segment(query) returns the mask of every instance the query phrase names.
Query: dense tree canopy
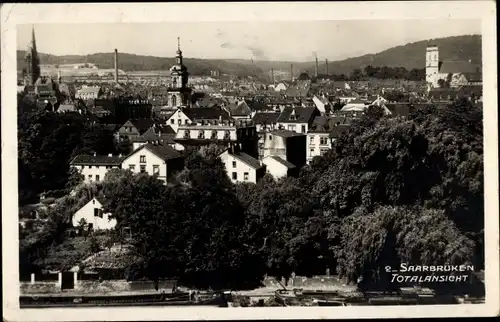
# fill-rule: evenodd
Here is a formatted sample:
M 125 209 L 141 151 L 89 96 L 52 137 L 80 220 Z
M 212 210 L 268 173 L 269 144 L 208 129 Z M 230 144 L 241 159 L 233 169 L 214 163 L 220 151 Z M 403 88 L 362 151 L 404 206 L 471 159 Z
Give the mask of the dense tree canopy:
M 294 272 L 301 275 L 323 274 L 327 268 L 350 281 L 363 277 L 367 281 L 382 284 L 387 282 L 384 266 L 396 266 L 403 262 L 417 264 L 471 263 L 480 268 L 484 263 L 483 139 L 481 110 L 462 99 L 447 107 L 430 107 L 414 111 L 406 118 L 388 118 L 377 108 L 372 108 L 334 141 L 332 149 L 303 168 L 299 176 L 276 180 L 267 175 L 257 183 L 232 184 L 218 155 L 222 151 L 215 145 L 186 152 L 186 168 L 166 185 L 155 177 L 117 169 L 109 171 L 102 185 L 77 190 L 73 197 L 59 200 L 57 225 L 46 227 L 30 237 L 22 239 L 22 263 L 31 263 L 47 255 L 34 251 L 41 246 L 61 243 L 61 233 L 74 209 L 96 194 L 118 221 L 117 230 L 130 229 L 132 242 L 143 260 L 134 270 L 154 280 L 164 277 L 177 278 L 184 284 L 199 287 L 255 287 L 265 275 L 288 278 Z M 78 121 L 70 121 L 67 117 L 46 114 L 36 116 L 30 126 L 20 126 L 20 175 L 27 177 L 21 185 L 52 175 L 57 183 L 39 183 L 35 191 L 59 189 L 68 183 L 67 164 L 50 158 L 62 158 L 67 162 L 74 153 L 111 150 L 107 140 L 109 132 L 96 130 Z M 79 178 L 73 178 L 69 186 L 77 184 Z
M 69 164 L 72 158 L 81 153 L 88 153 L 107 154 L 116 152 L 114 144 L 112 131 L 103 125 L 90 123 L 85 116 L 75 113 L 67 113 L 61 114 L 41 112 L 33 115 L 24 113 L 18 116 L 18 155 L 19 177 L 19 192 L 21 204 L 28 202 L 37 202 L 37 195 L 42 192 L 63 191 L 67 187 L 71 174 Z

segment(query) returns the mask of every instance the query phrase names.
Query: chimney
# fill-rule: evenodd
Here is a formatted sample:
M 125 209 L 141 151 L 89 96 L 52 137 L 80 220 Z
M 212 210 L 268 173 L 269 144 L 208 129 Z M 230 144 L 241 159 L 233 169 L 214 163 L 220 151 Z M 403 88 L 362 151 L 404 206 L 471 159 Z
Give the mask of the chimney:
M 274 70 L 272 67 L 271 72 L 271 76 L 273 85 L 275 83 L 274 78 Z
M 315 76 L 317 79 L 318 75 L 318 60 L 316 56 L 315 61 Z
M 114 51 L 114 62 L 115 76 L 114 74 L 115 78 L 115 82 L 118 83 L 118 52 L 116 48 Z
M 327 77 L 329 75 L 328 64 L 328 59 L 325 59 L 325 73 Z
M 290 71 L 291 75 L 290 80 L 293 81 L 293 64 L 291 64 L 290 69 Z

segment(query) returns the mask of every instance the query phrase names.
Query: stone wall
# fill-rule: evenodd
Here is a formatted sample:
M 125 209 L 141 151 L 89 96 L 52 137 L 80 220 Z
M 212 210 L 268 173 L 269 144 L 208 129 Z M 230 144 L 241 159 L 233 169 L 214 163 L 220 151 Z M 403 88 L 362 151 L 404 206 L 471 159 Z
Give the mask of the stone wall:
M 74 290 L 67 290 L 68 292 L 85 293 L 103 293 L 126 292 L 157 292 L 155 288 L 154 282 L 148 281 L 135 281 L 129 282 L 125 280 L 106 280 L 102 281 L 94 280 L 77 280 Z M 58 293 L 62 292 L 57 281 L 55 282 L 38 281 L 34 283 L 26 282 L 20 282 L 20 294 L 39 294 Z M 165 280 L 158 283 L 158 292 L 171 293 L 176 281 L 172 280 Z
M 61 288 L 59 287 L 57 282 L 37 282 L 33 283 L 27 282 L 21 282 L 20 285 L 20 293 L 23 294 L 41 294 L 54 293 L 61 292 Z

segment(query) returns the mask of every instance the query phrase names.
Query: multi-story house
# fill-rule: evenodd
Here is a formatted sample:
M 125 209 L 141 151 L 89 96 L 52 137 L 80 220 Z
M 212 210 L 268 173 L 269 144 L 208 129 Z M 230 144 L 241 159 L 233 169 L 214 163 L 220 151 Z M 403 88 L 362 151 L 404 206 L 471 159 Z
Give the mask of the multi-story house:
M 232 182 L 246 182 L 257 183 L 258 180 L 264 176 L 266 171 L 264 166 L 256 159 L 249 155 L 243 152 L 239 152 L 237 146 L 236 148 L 232 146 L 226 150 L 222 153 L 219 156 L 224 164 L 227 173 L 229 177 Z
M 150 129 L 154 127 L 163 125 L 165 123 L 161 120 L 149 119 L 130 119 L 118 130 L 117 135 L 118 140 L 127 138 L 131 143 L 137 139 L 144 133 Z
M 84 178 L 85 183 L 95 182 L 99 182 L 103 180 L 107 172 L 111 169 L 116 168 L 120 168 L 123 158 L 122 156 L 104 155 L 90 155 L 82 154 L 77 156 L 70 162 L 70 166 L 80 171 Z
M 297 169 L 297 172 L 307 162 L 306 151 L 307 144 L 306 140 L 307 138 L 306 134 L 300 134 L 295 132 L 283 130 L 279 130 L 271 132 L 265 134 L 263 158 L 264 160 L 270 156 L 277 157 L 294 165 Z
M 316 117 L 312 125 L 307 134 L 307 162 L 309 163 L 314 157 L 324 155 L 331 147 L 331 143 L 330 134 L 333 128 L 341 124 L 345 124 L 347 120 L 346 116 L 333 116 L 329 117 L 325 116 L 319 116 L 321 117 Z
M 316 107 L 286 107 L 282 112 L 278 120 L 278 127 L 282 129 L 298 133 L 307 133 L 310 125 L 312 125 L 313 121 L 316 116 L 320 116 L 320 113 Z
M 167 145 L 145 143 L 137 148 L 130 154 L 124 158 L 121 164 L 121 169 L 127 169 L 135 173 L 146 173 L 153 176 L 157 176 L 157 178 L 165 182 L 174 174 L 184 168 L 184 157 L 177 151 Z
M 256 127 L 257 134 L 259 138 L 258 145 L 259 155 L 259 159 L 262 160 L 263 156 L 264 146 L 265 134 L 278 128 L 277 124 L 280 113 L 270 112 L 258 112 L 252 117 L 252 122 Z
M 191 124 L 179 126 L 174 140 L 179 145 L 183 147 L 190 146 L 199 146 L 208 145 L 212 143 L 226 147 L 230 145 L 238 145 L 241 152 L 248 154 L 254 158 L 258 158 L 258 138 L 255 126 L 249 121 L 239 121 L 231 120 L 227 121 L 221 120 L 214 120 L 210 121 L 203 121 L 199 124 Z M 184 148 L 176 148 L 181 150 Z
M 166 118 L 166 124 L 170 126 L 174 131 L 176 134 L 178 131 L 178 127 L 182 125 L 187 125 L 192 123 L 192 120 L 182 111 L 184 110 L 179 108 L 176 110 Z

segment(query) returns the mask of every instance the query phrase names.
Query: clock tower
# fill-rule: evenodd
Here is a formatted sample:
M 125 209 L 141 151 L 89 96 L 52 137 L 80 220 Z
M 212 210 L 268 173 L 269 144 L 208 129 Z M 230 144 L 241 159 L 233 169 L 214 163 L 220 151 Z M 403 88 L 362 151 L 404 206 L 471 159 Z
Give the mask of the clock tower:
M 190 107 L 191 103 L 191 89 L 187 86 L 188 82 L 188 77 L 189 75 L 186 67 L 183 63 L 183 59 L 182 52 L 180 48 L 180 38 L 177 38 L 178 42 L 178 48 L 175 59 L 175 63 L 170 69 L 171 84 L 169 86 L 167 90 L 168 104 L 168 108 Z
M 426 83 L 430 83 L 434 86 L 436 86 L 438 78 L 439 72 L 439 51 L 437 46 L 429 46 L 431 47 L 427 47 L 426 56 Z

